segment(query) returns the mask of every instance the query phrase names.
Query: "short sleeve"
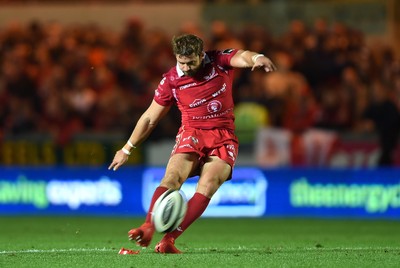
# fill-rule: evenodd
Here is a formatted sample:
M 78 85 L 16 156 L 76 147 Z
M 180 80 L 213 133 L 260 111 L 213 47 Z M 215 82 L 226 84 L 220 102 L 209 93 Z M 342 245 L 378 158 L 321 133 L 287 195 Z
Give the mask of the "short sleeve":
M 233 56 L 238 52 L 238 49 L 224 49 L 226 50 L 218 51 L 218 52 L 216 56 L 216 63 L 222 66 L 227 67 L 231 67 L 230 61 Z
M 163 106 L 170 106 L 172 105 L 174 100 L 171 88 L 167 80 L 167 77 L 163 77 L 163 78 L 160 82 L 156 90 L 155 91 L 154 100 L 159 104 Z

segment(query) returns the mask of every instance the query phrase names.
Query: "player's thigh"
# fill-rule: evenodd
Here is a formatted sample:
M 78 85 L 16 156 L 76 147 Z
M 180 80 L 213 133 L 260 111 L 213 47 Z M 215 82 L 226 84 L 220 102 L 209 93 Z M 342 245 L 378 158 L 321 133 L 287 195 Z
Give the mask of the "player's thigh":
M 198 168 L 199 162 L 199 158 L 197 154 L 193 153 L 178 153 L 171 156 L 167 165 L 165 174 L 162 180 L 161 185 L 162 186 L 173 189 L 179 189 L 189 176 Z
M 197 192 L 202 194 L 210 198 L 211 198 L 221 185 L 230 177 L 232 169 L 228 163 L 216 156 L 210 156 L 204 164 L 202 168 L 196 191 Z

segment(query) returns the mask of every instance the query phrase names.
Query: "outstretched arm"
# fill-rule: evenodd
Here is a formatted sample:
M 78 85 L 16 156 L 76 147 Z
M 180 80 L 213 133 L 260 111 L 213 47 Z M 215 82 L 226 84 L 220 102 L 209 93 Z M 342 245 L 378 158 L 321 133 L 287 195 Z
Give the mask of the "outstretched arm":
M 252 68 L 252 71 L 257 68 L 263 68 L 266 72 L 270 72 L 276 70 L 275 66 L 270 59 L 262 54 L 246 50 L 239 50 L 231 59 L 230 63 L 232 67 L 241 68 Z
M 124 147 L 117 151 L 115 155 L 113 160 L 108 169 L 112 169 L 115 171 L 127 161 L 131 150 L 135 147 L 141 144 L 150 134 L 154 129 L 160 120 L 169 110 L 171 106 L 162 106 L 153 100 L 151 104 L 148 108 L 142 115 L 138 121 L 130 137 Z

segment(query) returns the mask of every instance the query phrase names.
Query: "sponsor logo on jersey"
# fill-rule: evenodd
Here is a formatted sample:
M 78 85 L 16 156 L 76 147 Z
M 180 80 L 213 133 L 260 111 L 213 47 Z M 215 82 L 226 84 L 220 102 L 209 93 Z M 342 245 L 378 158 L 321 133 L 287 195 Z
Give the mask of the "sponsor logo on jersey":
M 192 82 L 194 83 L 187 84 L 179 87 L 179 90 L 183 90 L 196 85 L 198 84 L 196 82 Z
M 204 99 L 196 99 L 188 106 L 191 108 L 197 107 L 206 102 L 206 99 L 202 98 Z
M 209 113 L 216 113 L 220 111 L 222 107 L 222 105 L 220 101 L 217 100 L 213 100 L 209 102 L 207 106 L 207 109 Z
M 210 80 L 218 75 L 218 74 L 215 69 L 214 67 L 213 67 L 209 75 L 205 76 L 204 77 L 205 80 Z
M 212 98 L 213 96 L 214 98 L 221 94 L 222 93 L 226 91 L 226 84 L 224 83 L 221 89 L 220 89 L 212 94 Z
M 235 50 L 233 49 L 226 49 L 222 51 L 222 54 L 229 54 L 233 52 Z
M 220 113 L 210 114 L 212 115 L 200 116 L 193 116 L 192 119 L 195 120 L 204 120 L 220 117 L 225 115 L 231 112 L 232 112 L 233 109 L 231 108 L 228 109 Z

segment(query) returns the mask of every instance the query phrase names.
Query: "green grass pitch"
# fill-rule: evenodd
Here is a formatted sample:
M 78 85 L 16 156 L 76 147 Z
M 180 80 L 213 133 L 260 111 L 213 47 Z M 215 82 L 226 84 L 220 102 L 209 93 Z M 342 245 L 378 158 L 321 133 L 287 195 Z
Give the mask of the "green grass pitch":
M 0 267 L 38 267 L 42 268 L 53 267 L 208 267 L 337 267 L 400 267 L 400 221 L 368 220 L 286 219 L 261 218 L 257 219 L 211 218 L 202 218 L 193 225 L 176 241 L 176 245 L 184 254 L 173 255 L 153 253 L 154 246 L 162 234 L 156 234 L 149 248 L 141 249 L 127 239 L 127 230 L 139 225 L 143 219 L 133 218 L 71 217 L 4 217 L 0 217 Z M 120 247 L 141 250 L 138 255 L 118 255 Z

